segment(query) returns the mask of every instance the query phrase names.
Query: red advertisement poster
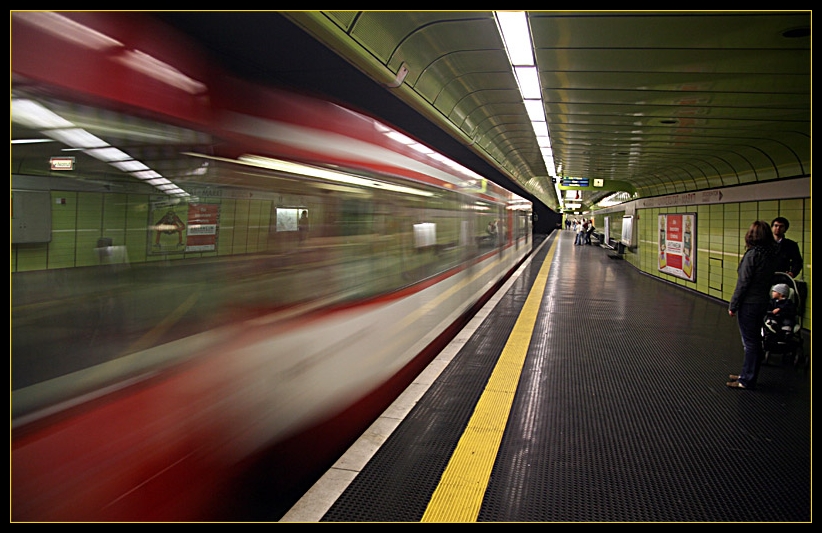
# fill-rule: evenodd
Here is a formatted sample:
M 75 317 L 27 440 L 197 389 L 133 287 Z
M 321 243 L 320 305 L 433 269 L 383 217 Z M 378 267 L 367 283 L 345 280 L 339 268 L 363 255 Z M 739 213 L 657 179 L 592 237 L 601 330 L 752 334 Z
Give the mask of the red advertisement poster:
M 216 250 L 217 233 L 219 222 L 219 205 L 215 204 L 207 204 L 193 203 L 188 205 L 188 216 L 186 238 L 186 252 L 199 252 L 212 251 Z
M 659 241 L 658 270 L 691 281 L 695 281 L 696 225 L 696 215 L 692 213 L 686 214 L 660 214 L 658 226 L 659 232 Z

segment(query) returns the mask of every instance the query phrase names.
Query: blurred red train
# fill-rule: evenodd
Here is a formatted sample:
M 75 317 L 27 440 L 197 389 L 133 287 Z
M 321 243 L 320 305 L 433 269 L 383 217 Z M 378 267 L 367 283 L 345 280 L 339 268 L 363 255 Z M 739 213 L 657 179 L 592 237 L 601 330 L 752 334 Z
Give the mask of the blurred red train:
M 252 84 L 225 73 L 181 35 L 138 13 L 15 12 L 11 13 L 12 131 L 11 514 L 12 521 L 190 521 L 247 518 L 257 490 L 270 502 L 328 467 L 411 381 L 478 306 L 531 251 L 531 203 L 464 168 L 376 120 L 327 101 Z

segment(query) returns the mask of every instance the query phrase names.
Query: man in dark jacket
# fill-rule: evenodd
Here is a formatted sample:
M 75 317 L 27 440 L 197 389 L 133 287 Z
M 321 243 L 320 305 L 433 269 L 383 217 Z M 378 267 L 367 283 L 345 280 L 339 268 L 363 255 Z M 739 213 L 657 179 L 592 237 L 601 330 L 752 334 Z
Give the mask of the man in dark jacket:
M 778 256 L 777 272 L 785 272 L 793 278 L 797 278 L 803 267 L 803 259 L 798 244 L 794 241 L 785 237 L 785 234 L 789 228 L 790 224 L 788 220 L 784 217 L 777 217 L 772 221 L 771 226 L 774 237 L 777 244 Z

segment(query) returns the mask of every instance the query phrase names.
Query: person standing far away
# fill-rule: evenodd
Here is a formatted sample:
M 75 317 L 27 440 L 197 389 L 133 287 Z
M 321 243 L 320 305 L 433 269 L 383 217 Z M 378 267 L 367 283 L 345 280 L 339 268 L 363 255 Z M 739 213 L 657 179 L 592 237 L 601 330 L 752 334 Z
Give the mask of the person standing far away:
M 744 349 L 743 367 L 739 374 L 731 374 L 726 385 L 731 388 L 753 390 L 756 386 L 760 366 L 765 354 L 760 335 L 761 327 L 770 302 L 770 288 L 777 265 L 777 248 L 771 228 L 765 220 L 752 222 L 745 236 L 745 251 L 737 270 L 738 276 L 734 292 L 729 303 L 728 312 L 731 317 L 736 317 Z
M 584 245 L 584 240 L 585 230 L 587 229 L 587 225 L 584 218 L 577 223 L 576 230 L 575 240 L 574 245 Z
M 797 242 L 785 237 L 785 234 L 789 228 L 790 224 L 788 220 L 784 217 L 777 217 L 772 221 L 771 226 L 778 252 L 778 263 L 776 269 L 777 272 L 784 272 L 793 278 L 797 278 L 803 267 L 803 259 Z
M 301 216 L 298 221 L 299 239 L 301 243 L 305 241 L 308 235 L 309 227 L 309 221 L 307 211 L 303 209 Z
M 585 234 L 584 241 L 586 245 L 592 245 L 591 241 L 591 237 L 595 230 L 594 220 L 595 219 L 591 218 L 588 223 L 588 227 L 586 230 Z

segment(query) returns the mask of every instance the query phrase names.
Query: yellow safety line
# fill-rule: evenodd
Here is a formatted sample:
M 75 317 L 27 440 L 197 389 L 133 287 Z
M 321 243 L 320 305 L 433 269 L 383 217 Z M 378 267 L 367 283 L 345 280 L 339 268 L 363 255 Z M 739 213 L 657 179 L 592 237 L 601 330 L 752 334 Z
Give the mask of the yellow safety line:
M 199 298 L 199 291 L 192 294 L 168 315 L 158 322 L 159 323 L 130 345 L 124 354 L 132 353 L 150 348 L 155 344 L 158 339 L 181 319 L 195 304 Z
M 542 266 L 498 362 L 467 426 L 422 518 L 421 522 L 476 522 L 507 421 L 540 306 L 557 241 L 555 240 Z

